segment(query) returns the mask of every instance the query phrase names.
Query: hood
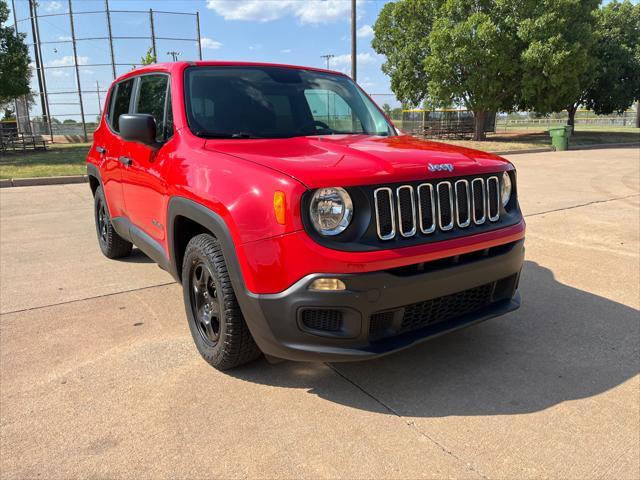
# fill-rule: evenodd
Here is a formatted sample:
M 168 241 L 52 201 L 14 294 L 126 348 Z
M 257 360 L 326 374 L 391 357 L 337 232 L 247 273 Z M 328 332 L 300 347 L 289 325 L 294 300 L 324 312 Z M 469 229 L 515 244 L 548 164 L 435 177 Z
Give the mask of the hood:
M 277 170 L 298 180 L 310 188 L 403 182 L 497 172 L 507 169 L 509 165 L 507 161 L 491 154 L 443 143 L 422 140 L 409 136 L 379 137 L 360 135 L 333 135 L 270 139 L 206 140 L 204 149 L 238 157 Z M 429 164 L 450 164 L 454 170 L 429 171 Z

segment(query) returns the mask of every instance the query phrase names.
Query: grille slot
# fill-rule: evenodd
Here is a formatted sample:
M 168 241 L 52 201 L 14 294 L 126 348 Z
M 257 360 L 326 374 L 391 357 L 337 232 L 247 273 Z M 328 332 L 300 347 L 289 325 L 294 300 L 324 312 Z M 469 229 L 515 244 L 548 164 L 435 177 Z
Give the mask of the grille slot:
M 454 225 L 453 214 L 454 209 L 451 184 L 450 182 L 445 181 L 437 184 L 436 189 L 438 200 L 437 204 L 439 228 L 444 231 L 447 231 L 452 229 Z
M 398 229 L 401 235 L 405 237 L 410 237 L 416 234 L 416 218 L 414 194 L 413 187 L 408 185 L 404 185 L 397 188 L 396 192 L 397 196 L 398 214 L 399 220 Z
M 476 225 L 480 225 L 484 223 L 486 219 L 486 201 L 485 184 L 483 178 L 476 178 L 471 182 L 471 186 L 473 201 L 473 220 Z
M 343 315 L 340 310 L 324 309 L 304 309 L 301 314 L 302 324 L 308 329 L 313 330 L 331 332 L 338 332 L 342 330 L 343 322 Z
M 458 227 L 464 228 L 470 225 L 470 209 L 471 209 L 469 193 L 469 182 L 466 180 L 460 180 L 455 183 L 456 207 L 456 219 Z
M 378 237 L 383 240 L 387 240 L 393 238 L 395 235 L 395 215 L 393 203 L 393 198 L 392 189 L 385 187 L 374 190 L 374 195 L 377 230 Z
M 487 198 L 488 196 L 487 207 L 488 219 L 493 222 L 497 221 L 499 218 L 499 208 L 500 198 L 499 183 L 498 178 L 494 176 L 487 179 Z
M 394 311 L 388 311 L 384 312 L 379 312 L 374 314 L 370 317 L 369 334 L 372 337 L 378 336 L 382 334 L 390 328 L 392 324 L 394 316 Z
M 435 205 L 433 187 L 431 184 L 422 184 L 417 188 L 418 196 L 418 206 L 420 221 L 420 229 L 422 233 L 427 234 L 433 233 L 436 229 L 435 210 Z

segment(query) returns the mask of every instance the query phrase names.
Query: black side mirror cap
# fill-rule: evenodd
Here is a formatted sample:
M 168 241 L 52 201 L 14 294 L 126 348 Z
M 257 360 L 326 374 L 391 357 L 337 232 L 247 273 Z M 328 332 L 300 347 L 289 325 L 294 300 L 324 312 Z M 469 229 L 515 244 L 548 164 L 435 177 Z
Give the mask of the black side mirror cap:
M 156 122 L 153 116 L 149 114 L 122 114 L 119 118 L 120 135 L 127 141 L 131 141 L 138 142 L 153 148 L 157 148 L 161 145 L 156 141 L 156 135 L 157 129 Z

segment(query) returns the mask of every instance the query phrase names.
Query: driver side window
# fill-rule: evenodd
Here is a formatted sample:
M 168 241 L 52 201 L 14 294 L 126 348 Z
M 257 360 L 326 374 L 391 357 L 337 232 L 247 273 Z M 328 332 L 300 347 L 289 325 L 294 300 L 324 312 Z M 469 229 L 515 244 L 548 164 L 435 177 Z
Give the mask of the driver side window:
M 324 123 L 331 129 L 337 132 L 353 132 L 360 133 L 364 131 L 362 124 L 353 113 L 351 108 L 345 100 L 340 95 L 333 91 L 321 89 L 312 89 L 310 90 L 305 90 L 304 94 L 310 110 L 313 116 L 314 121 Z

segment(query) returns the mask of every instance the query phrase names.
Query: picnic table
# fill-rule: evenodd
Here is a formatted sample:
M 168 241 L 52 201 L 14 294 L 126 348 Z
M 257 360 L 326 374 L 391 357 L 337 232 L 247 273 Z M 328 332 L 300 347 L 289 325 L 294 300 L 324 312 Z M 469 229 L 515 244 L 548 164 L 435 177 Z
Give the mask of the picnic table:
M 41 135 L 35 135 L 13 132 L 7 133 L 3 132 L 0 136 L 0 152 L 10 152 L 33 150 L 47 150 L 47 144 Z

